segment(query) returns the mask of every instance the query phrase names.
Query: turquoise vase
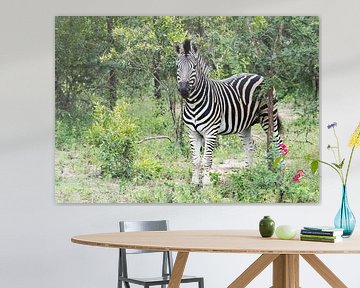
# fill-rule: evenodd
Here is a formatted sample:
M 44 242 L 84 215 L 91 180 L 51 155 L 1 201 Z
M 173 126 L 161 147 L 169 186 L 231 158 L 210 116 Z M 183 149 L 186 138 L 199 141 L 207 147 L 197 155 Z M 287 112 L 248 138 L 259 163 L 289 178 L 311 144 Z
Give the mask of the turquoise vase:
M 348 202 L 347 192 L 347 188 L 346 185 L 343 185 L 342 190 L 342 197 L 341 206 L 334 220 L 334 224 L 336 228 L 341 228 L 344 230 L 343 233 L 343 237 L 350 237 L 353 232 L 355 227 L 356 221 L 355 217 L 350 208 Z

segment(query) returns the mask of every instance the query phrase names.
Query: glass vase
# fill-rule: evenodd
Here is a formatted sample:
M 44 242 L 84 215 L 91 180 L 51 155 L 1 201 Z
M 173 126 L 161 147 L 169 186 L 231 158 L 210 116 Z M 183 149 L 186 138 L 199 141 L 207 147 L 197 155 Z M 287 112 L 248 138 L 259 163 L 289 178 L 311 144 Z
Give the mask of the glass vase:
M 350 208 L 348 202 L 347 192 L 347 188 L 345 184 L 342 187 L 342 197 L 341 206 L 335 217 L 334 222 L 335 227 L 338 228 L 342 228 L 343 230 L 343 237 L 350 237 L 353 232 L 355 227 L 356 221 L 355 217 Z

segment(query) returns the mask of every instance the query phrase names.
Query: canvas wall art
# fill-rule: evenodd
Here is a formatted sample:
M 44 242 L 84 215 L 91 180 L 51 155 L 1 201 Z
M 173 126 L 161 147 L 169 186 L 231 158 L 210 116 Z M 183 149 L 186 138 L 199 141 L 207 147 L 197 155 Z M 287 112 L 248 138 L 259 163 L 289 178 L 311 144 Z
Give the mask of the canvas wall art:
M 57 203 L 193 203 L 197 204 L 290 203 L 319 203 L 319 175 L 311 173 L 309 162 L 319 156 L 319 18 L 311 16 L 292 17 L 238 16 L 229 17 L 131 16 L 57 16 L 55 21 L 55 198 Z

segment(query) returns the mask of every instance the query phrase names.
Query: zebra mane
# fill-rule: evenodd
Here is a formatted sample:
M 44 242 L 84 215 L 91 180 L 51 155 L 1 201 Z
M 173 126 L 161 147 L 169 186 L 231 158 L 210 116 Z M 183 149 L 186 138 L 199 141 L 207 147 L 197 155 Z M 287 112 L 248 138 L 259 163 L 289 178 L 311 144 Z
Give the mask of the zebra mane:
M 190 53 L 191 47 L 191 40 L 187 39 L 183 42 L 183 47 L 185 55 L 186 56 Z
M 209 76 L 210 72 L 216 70 L 216 66 L 212 60 L 209 61 L 202 57 L 202 56 L 198 51 L 196 44 L 189 39 L 185 39 L 183 43 L 182 44 L 178 43 L 177 43 L 174 48 L 179 57 L 179 55 L 184 55 L 186 58 L 191 52 L 195 57 L 195 58 L 198 62 L 199 66 L 201 70 L 207 78 Z

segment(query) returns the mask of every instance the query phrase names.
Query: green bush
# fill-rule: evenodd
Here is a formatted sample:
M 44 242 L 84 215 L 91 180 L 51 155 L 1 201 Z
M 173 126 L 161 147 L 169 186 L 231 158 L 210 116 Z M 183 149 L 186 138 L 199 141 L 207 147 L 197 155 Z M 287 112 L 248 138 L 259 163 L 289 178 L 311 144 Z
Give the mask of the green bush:
M 70 126 L 67 122 L 61 119 L 57 119 L 55 123 L 55 145 L 57 149 L 62 150 L 66 150 L 66 148 L 75 146 L 77 144 L 78 138 L 74 137 L 75 131 L 74 132 L 75 129 Z
M 239 172 L 231 174 L 229 186 L 232 187 L 234 195 L 239 202 L 265 202 L 263 203 L 272 202 L 277 202 L 279 197 L 277 194 L 277 187 L 279 184 L 279 177 L 278 173 L 269 170 L 265 161 L 260 165 L 242 170 L 239 171 Z
M 137 173 L 139 177 L 146 179 L 150 179 L 157 178 L 161 175 L 161 172 L 163 169 L 162 163 L 158 160 L 150 157 L 147 155 L 136 161 L 134 166 Z
M 55 145 L 57 149 L 62 150 L 70 150 L 80 144 L 80 140 L 85 129 L 83 124 L 80 119 L 72 119 L 70 116 L 66 115 L 56 119 L 55 124 Z
M 87 138 L 89 144 L 97 148 L 98 152 L 97 154 L 101 165 L 102 172 L 114 178 L 130 178 L 132 175 L 134 162 L 136 155 L 136 151 L 135 147 L 137 135 L 136 130 L 136 126 L 132 118 L 128 115 L 127 110 L 128 103 L 124 102 L 118 102 L 112 111 L 102 105 L 98 104 L 95 105 L 93 115 L 93 123 L 88 132 Z

